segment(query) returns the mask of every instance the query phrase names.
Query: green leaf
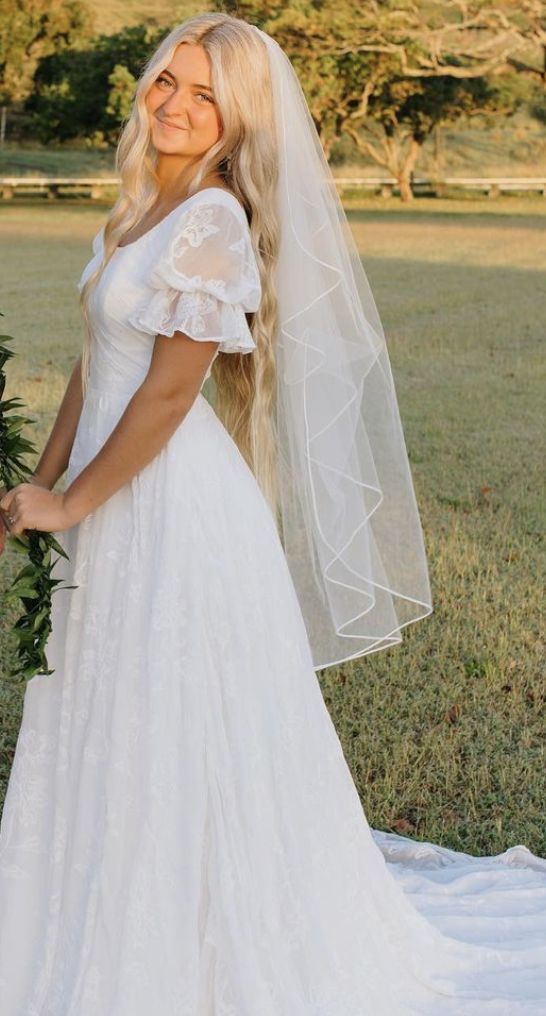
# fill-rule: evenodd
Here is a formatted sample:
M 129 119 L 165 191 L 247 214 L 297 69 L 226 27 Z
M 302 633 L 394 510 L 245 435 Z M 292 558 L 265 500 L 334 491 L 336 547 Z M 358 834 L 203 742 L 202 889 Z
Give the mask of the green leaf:
M 11 549 L 16 553 L 23 554 L 28 554 L 28 546 L 20 542 L 17 537 L 12 537 L 12 541 L 10 544 Z
M 34 619 L 33 630 L 37 631 L 42 623 L 47 617 L 49 612 L 46 606 L 39 611 Z
M 16 587 L 17 594 L 21 599 L 26 598 L 33 599 L 38 597 L 38 591 L 31 587 Z
M 15 578 L 14 582 L 17 582 L 20 578 L 37 574 L 37 570 L 33 564 L 29 564 L 22 568 Z

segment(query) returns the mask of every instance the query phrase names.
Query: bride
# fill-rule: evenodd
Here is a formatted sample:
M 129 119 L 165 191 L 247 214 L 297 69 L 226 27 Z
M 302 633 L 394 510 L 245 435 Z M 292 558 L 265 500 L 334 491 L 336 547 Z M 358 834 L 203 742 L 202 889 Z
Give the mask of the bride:
M 381 323 L 296 76 L 283 52 L 268 34 L 228 14 L 207 14 L 187 20 L 164 39 L 141 75 L 132 112 L 119 142 L 120 197 L 93 242 L 93 255 L 78 284 L 88 333 L 34 479 L 3 493 L 0 505 L 12 536 L 33 528 L 56 533 L 69 557 L 56 560 L 56 576 L 71 587 L 54 595 L 48 657 L 53 673 L 30 679 L 0 829 L 0 1010 L 3 1016 L 511 1016 L 546 1013 L 546 862 L 517 845 L 498 857 L 480 858 L 370 830 L 316 678 L 317 669 L 400 643 L 402 628 L 432 611 L 423 541 Z M 214 389 L 214 408 L 201 389 L 208 378 Z M 64 492 L 52 489 L 66 470 Z

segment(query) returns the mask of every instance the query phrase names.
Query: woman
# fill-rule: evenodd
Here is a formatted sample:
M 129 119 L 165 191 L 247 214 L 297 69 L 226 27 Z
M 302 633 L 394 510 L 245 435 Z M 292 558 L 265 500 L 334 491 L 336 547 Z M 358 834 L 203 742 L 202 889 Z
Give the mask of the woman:
M 546 863 L 518 847 L 499 859 L 480 860 L 397 837 L 371 834 L 315 676 L 315 669 L 399 642 L 401 627 L 431 611 L 421 534 L 382 335 L 288 61 L 267 35 L 229 15 L 209 14 L 189 19 L 164 40 L 144 71 L 119 148 L 121 192 L 79 283 L 90 334 L 74 374 L 34 479 L 0 498 L 13 534 L 32 527 L 61 534 L 70 560 L 59 559 L 57 574 L 76 588 L 55 596 L 48 656 L 55 673 L 29 681 L 0 834 L 0 979 L 2 1016 L 336 1016 L 505 1016 L 546 1012 L 546 922 L 535 902 L 546 894 Z M 216 384 L 216 413 L 200 391 L 209 375 Z M 65 491 L 51 491 L 67 466 Z

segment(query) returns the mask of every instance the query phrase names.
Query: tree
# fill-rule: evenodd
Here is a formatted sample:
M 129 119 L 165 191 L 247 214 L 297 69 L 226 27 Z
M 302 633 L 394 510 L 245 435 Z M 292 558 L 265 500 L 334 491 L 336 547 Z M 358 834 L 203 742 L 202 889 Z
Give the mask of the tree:
M 59 53 L 83 42 L 91 37 L 94 18 L 88 7 L 77 0 L 24 0 L 2 0 L 2 17 L 0 21 L 0 105 L 4 106 L 21 104 L 33 91 L 34 75 L 41 59 L 55 52 Z
M 529 78 L 546 92 L 546 7 L 543 0 L 520 0 L 518 7 L 520 13 L 519 24 L 522 40 L 527 44 L 525 50 L 507 58 L 509 65 L 520 74 Z
M 131 73 L 123 64 L 116 64 L 113 69 L 108 78 L 108 82 L 111 87 L 106 108 L 106 113 L 114 118 L 117 123 L 121 123 L 129 116 L 134 98 L 136 83 L 135 77 Z
M 397 179 L 404 200 L 412 198 L 410 178 L 425 140 L 437 125 L 454 121 L 463 115 L 508 115 L 517 109 L 516 93 L 499 87 L 499 78 L 525 66 L 525 74 L 538 71 L 533 61 L 544 30 L 540 0 L 499 0 L 495 5 L 488 0 L 423 0 L 369 0 L 356 17 L 353 4 L 343 0 L 300 0 L 294 5 L 281 1 L 263 5 L 247 0 L 245 17 L 253 7 L 267 29 L 286 50 L 299 74 L 326 153 L 346 133 L 358 148 Z
M 385 80 L 383 84 L 371 91 L 364 113 L 360 102 L 344 119 L 342 129 L 353 141 L 357 149 L 368 156 L 397 180 L 402 200 L 407 201 L 413 197 L 411 179 L 424 143 L 438 126 L 457 122 L 463 117 L 486 116 L 490 118 L 513 114 L 520 104 L 515 94 L 497 87 L 495 79 L 483 78 L 458 79 L 446 76 L 433 78 L 413 79 L 395 77 Z
M 121 123 L 129 111 L 136 81 L 146 61 L 166 29 L 135 26 L 109 36 L 102 35 L 90 46 L 49 56 L 42 60 L 35 74 L 35 90 L 26 107 L 33 117 L 36 132 L 43 142 L 60 141 L 81 137 L 86 137 L 112 144 L 116 141 Z

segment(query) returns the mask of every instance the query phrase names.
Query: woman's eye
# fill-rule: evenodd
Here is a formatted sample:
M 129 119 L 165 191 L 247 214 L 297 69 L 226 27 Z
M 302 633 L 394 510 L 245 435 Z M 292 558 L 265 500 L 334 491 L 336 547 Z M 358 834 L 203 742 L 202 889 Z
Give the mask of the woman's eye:
M 169 78 L 160 75 L 156 80 L 156 85 L 165 85 L 171 87 L 173 83 Z M 197 99 L 203 99 L 208 102 L 213 103 L 214 101 L 211 96 L 206 93 L 195 93 Z

